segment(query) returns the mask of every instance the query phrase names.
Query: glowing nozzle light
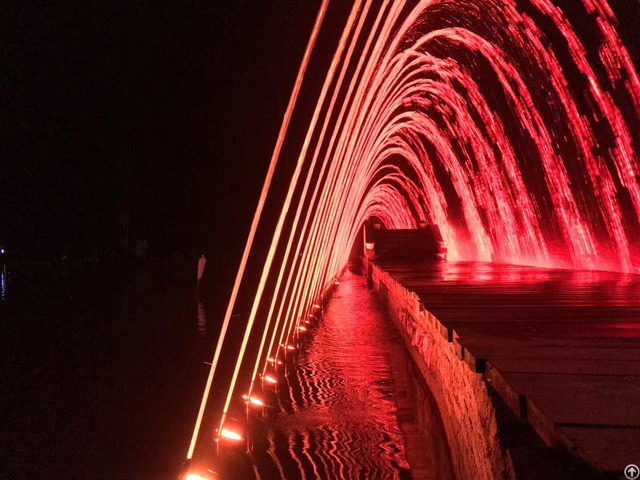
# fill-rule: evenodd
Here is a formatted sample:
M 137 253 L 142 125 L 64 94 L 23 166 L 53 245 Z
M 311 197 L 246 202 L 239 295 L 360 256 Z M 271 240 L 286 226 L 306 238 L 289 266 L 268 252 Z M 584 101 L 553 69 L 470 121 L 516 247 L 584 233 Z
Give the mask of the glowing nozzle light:
M 307 331 L 307 328 L 303 326 L 299 326 L 298 329 L 298 330 L 303 332 Z
M 236 432 L 223 428 L 220 432 L 220 437 L 223 438 L 236 441 L 240 441 L 243 439 L 241 435 Z
M 277 384 L 277 380 L 273 377 L 271 375 L 267 375 L 263 377 L 264 381 L 271 384 Z
M 243 399 L 249 404 L 256 405 L 254 406 L 264 407 L 265 403 L 261 400 L 253 396 L 251 396 L 243 395 Z
M 200 475 L 191 473 L 187 475 L 185 480 L 209 480 L 209 478 L 208 477 L 204 477 Z

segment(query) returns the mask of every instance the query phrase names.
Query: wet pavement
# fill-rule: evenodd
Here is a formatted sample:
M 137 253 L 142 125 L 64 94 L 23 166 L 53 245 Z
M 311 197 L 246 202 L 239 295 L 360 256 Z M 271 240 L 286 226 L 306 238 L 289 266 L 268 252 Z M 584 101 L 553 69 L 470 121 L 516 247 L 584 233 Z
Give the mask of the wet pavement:
M 578 271 L 468 262 L 453 262 L 414 264 L 383 262 L 378 265 L 407 289 L 416 293 L 425 306 L 448 330 L 454 341 L 462 346 L 465 356 L 486 361 L 485 376 L 517 413 L 526 417 L 546 442 L 570 444 L 578 454 L 603 470 L 619 471 L 640 457 L 640 410 L 636 407 L 640 394 L 640 275 L 587 271 Z

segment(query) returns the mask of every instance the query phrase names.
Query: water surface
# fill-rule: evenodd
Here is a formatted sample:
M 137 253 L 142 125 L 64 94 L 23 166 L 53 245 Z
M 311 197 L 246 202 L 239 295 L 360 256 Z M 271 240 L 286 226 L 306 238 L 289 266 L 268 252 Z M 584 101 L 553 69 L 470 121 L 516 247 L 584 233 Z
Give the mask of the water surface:
M 287 479 L 328 479 L 335 480 L 412 479 L 405 455 L 404 439 L 397 422 L 393 371 L 389 354 L 402 347 L 401 341 L 379 302 L 367 288 L 362 278 L 348 273 L 341 278 L 340 285 L 325 311 L 323 317 L 312 338 L 298 359 L 297 368 L 291 369 L 284 384 L 280 386 L 276 416 L 265 422 L 266 438 L 262 448 L 258 447 L 251 460 L 254 464 L 229 475 L 234 478 Z

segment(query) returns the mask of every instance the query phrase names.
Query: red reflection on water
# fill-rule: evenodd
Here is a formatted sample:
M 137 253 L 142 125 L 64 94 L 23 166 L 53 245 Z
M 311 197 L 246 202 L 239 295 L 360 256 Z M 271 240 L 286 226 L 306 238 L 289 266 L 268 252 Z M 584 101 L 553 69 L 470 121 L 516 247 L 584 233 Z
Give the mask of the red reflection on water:
M 408 474 L 408 466 L 404 453 L 404 440 L 397 421 L 392 362 L 394 356 L 403 355 L 403 347 L 392 326 L 384 317 L 384 310 L 372 293 L 368 291 L 362 278 L 344 274 L 337 294 L 330 302 L 323 318 L 306 348 L 301 350 L 298 363 L 279 384 L 278 401 L 282 409 L 271 422 L 267 422 L 266 446 L 253 449 L 256 478 L 271 478 L 272 474 L 284 478 L 330 478 L 335 480 L 358 478 L 405 478 Z M 247 469 L 242 473 L 252 478 Z M 238 472 L 244 467 L 236 466 Z

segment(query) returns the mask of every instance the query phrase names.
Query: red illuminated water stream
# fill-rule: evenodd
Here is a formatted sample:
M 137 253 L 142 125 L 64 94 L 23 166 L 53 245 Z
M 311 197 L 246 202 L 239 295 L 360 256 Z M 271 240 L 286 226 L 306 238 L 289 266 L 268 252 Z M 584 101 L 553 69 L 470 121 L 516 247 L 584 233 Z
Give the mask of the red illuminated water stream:
M 617 21 L 604 0 L 585 0 L 581 27 L 590 25 L 599 40 L 583 43 L 562 11 L 547 0 L 529 1 L 530 16 L 515 2 L 499 0 L 420 1 L 407 16 L 404 2 L 395 2 L 379 12 L 385 24 L 371 34 L 371 46 L 362 73 L 347 96 L 352 101 L 332 127 L 336 139 L 325 158 L 331 160 L 332 199 L 326 210 L 331 217 L 341 212 L 332 234 L 351 236 L 363 218 L 376 214 L 389 228 L 414 227 L 419 220 L 438 224 L 448 240 L 450 259 L 497 260 L 510 263 L 566 266 L 634 271 L 640 266 L 637 256 L 637 228 L 640 211 L 640 170 L 632 132 L 637 132 L 640 90 L 637 72 L 615 29 Z
M 219 358 L 236 358 L 232 378 L 221 385 L 224 406 L 209 423 L 224 427 L 226 414 L 269 368 L 268 358 L 277 357 L 294 339 L 298 328 L 346 264 L 364 221 L 375 216 L 388 228 L 413 228 L 422 222 L 438 224 L 447 243 L 449 259 L 624 272 L 640 272 L 640 164 L 637 152 L 640 140 L 640 80 L 637 69 L 618 32 L 618 20 L 606 0 L 559 1 L 545 0 L 355 0 L 348 15 L 321 87 L 284 199 L 269 196 L 269 187 L 304 72 L 299 74 L 258 206 L 214 358 L 188 457 L 193 453 Z M 245 282 L 243 276 L 263 208 L 279 214 L 268 251 L 259 255 L 262 272 L 258 283 Z M 240 344 L 224 341 L 238 292 L 253 299 Z M 324 0 L 312 36 L 316 39 L 329 2 Z M 307 63 L 314 41 L 309 43 L 303 66 Z

